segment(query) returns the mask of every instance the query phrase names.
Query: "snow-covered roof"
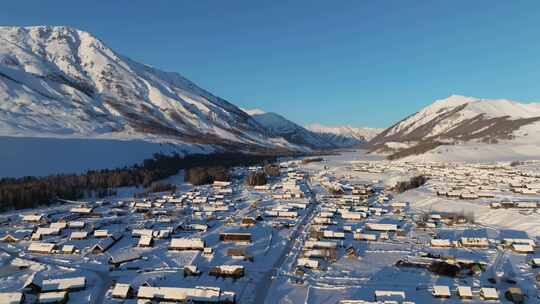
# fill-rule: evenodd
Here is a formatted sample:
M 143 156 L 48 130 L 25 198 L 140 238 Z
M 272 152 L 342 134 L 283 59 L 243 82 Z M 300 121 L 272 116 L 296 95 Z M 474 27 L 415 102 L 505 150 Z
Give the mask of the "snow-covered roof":
M 450 297 L 451 295 L 451 293 L 449 287 L 445 285 L 436 285 L 434 286 L 433 287 L 433 295 L 437 297 Z
M 461 297 L 471 297 L 473 296 L 471 287 L 469 286 L 458 286 L 457 289 L 458 295 Z
M 86 277 L 73 277 L 71 278 L 49 279 L 43 281 L 41 285 L 41 292 L 59 291 L 79 289 L 85 288 L 86 284 Z
M 48 253 L 52 252 L 56 245 L 51 243 L 31 242 L 28 248 L 28 251 L 32 252 L 43 253 Z
M 57 292 L 48 292 L 40 293 L 39 296 L 39 303 L 47 304 L 50 303 L 62 303 L 62 301 L 66 298 L 68 294 L 67 291 L 61 291 Z
M 194 288 L 168 287 L 155 287 L 141 286 L 138 291 L 137 298 L 150 299 L 155 299 L 153 298 L 172 301 L 188 301 L 213 302 L 218 303 L 224 296 L 229 298 L 232 294 L 232 298 L 234 301 L 234 293 L 230 292 L 222 293 L 220 287 L 202 287 L 198 286 Z
M 123 298 L 121 299 L 127 298 L 130 288 L 131 288 L 129 284 L 116 283 L 114 287 L 112 292 L 112 296 L 118 298 Z
M 18 304 L 22 303 L 23 295 L 21 292 L 1 292 L 0 295 L 0 303 L 7 304 Z
M 497 290 L 498 289 L 492 288 L 483 287 L 482 289 L 481 287 L 480 293 L 483 298 L 489 300 L 493 299 L 498 299 L 499 297 Z
M 170 244 L 169 248 L 176 249 L 199 249 L 200 247 L 201 251 L 204 247 L 204 242 L 202 239 L 198 238 L 172 238 Z

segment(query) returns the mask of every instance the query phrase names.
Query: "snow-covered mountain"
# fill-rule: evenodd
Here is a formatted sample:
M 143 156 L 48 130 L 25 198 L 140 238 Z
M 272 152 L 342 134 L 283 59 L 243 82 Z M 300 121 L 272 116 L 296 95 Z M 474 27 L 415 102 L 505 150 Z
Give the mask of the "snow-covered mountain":
M 289 142 L 301 146 L 306 146 L 313 149 L 329 149 L 343 147 L 342 145 L 336 144 L 328 140 L 316 133 L 310 131 L 278 114 L 264 111 L 259 109 L 255 109 L 251 110 L 243 110 L 252 116 L 255 121 L 265 128 L 270 136 L 284 138 Z
M 89 33 L 68 27 L 58 26 L 38 26 L 34 27 L 0 27 L 0 136 L 38 137 L 140 139 L 153 141 L 197 144 L 247 150 L 275 148 L 293 149 L 297 148 L 283 140 L 268 137 L 265 130 L 249 115 L 227 101 L 208 92 L 176 73 L 165 72 L 134 61 L 115 52 Z
M 312 124 L 305 127 L 310 131 L 315 132 L 333 142 L 343 142 L 343 144 L 355 145 L 367 142 L 385 129 L 378 128 L 358 127 L 346 126 L 327 126 L 319 124 Z
M 508 100 L 492 100 L 454 95 L 444 99 L 438 100 L 414 114 L 400 121 L 373 138 L 369 143 L 374 151 L 392 154 L 397 158 L 417 154 L 421 154 L 444 145 L 469 144 L 511 144 L 516 146 L 522 143 L 537 143 L 540 150 L 540 104 L 534 103 L 526 104 Z

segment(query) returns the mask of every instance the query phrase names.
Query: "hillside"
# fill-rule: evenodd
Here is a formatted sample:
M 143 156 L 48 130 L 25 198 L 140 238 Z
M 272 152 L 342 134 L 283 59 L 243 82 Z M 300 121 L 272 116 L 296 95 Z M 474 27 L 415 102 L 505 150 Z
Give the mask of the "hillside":
M 399 158 L 422 154 L 437 149 L 437 154 L 441 154 L 444 150 L 441 146 L 465 145 L 477 148 L 481 146 L 492 145 L 513 145 L 518 151 L 520 145 L 540 143 L 540 104 L 531 103 L 526 104 L 508 100 L 489 100 L 455 95 L 444 99 L 436 101 L 418 112 L 400 121 L 373 138 L 369 143 L 373 152 L 387 154 L 391 158 Z M 506 157 L 512 157 L 513 151 Z
M 295 123 L 276 113 L 266 112 L 259 109 L 253 110 L 244 110 L 252 116 L 254 120 L 264 128 L 269 136 L 281 138 L 285 139 L 286 141 L 296 145 L 303 146 L 318 150 L 323 149 L 331 149 L 341 147 L 337 144 L 322 137 L 318 134 L 310 131 L 303 127 Z
M 346 126 L 348 125 L 340 126 L 326 126 L 319 124 L 313 124 L 306 126 L 306 130 L 307 129 L 318 134 L 322 137 L 329 141 L 336 143 L 341 143 L 342 146 L 350 146 L 362 144 L 367 142 L 384 130 L 379 128 L 358 127 Z
M 26 137 L 141 139 L 149 141 L 210 145 L 222 149 L 247 150 L 292 148 L 288 143 L 267 137 L 264 129 L 247 114 L 229 102 L 212 94 L 176 73 L 165 72 L 137 62 L 117 53 L 89 33 L 68 27 L 37 26 L 33 27 L 0 27 L 0 119 L 0 135 Z

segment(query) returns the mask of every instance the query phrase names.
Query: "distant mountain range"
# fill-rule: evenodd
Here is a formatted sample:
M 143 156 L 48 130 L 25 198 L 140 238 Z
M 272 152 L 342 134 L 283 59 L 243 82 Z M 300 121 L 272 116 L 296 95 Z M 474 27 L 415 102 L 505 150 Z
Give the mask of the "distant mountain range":
M 478 155 L 477 160 L 491 159 L 490 155 L 480 152 L 488 145 L 498 146 L 501 151 L 509 148 L 513 150 L 505 154 L 505 158 L 534 156 L 528 151 L 536 148 L 536 158 L 540 149 L 540 104 L 536 103 L 526 104 L 508 100 L 492 100 L 454 95 L 445 99 L 439 100 L 381 132 L 371 140 L 369 144 L 373 152 L 386 154 L 391 158 L 403 158 L 430 152 L 433 159 L 444 159 L 442 155 L 446 151 L 456 153 L 448 159 L 460 159 L 458 149 L 465 153 L 463 148 L 468 146 L 476 150 Z M 498 153 L 499 157 L 504 156 Z
M 378 134 L 385 129 L 379 128 L 360 127 L 344 126 L 326 126 L 319 124 L 312 124 L 305 127 L 310 131 L 315 132 L 332 141 L 354 141 L 357 143 L 364 143 L 369 141 Z M 347 145 L 347 143 L 345 142 L 342 144 Z
M 303 127 L 293 122 L 278 114 L 264 111 L 259 109 L 243 110 L 250 115 L 273 136 L 285 138 L 289 142 L 297 145 L 309 147 L 313 149 L 328 149 L 350 147 L 358 146 L 365 143 L 383 129 L 361 128 L 356 128 L 348 126 L 344 126 L 328 127 L 316 124 Z

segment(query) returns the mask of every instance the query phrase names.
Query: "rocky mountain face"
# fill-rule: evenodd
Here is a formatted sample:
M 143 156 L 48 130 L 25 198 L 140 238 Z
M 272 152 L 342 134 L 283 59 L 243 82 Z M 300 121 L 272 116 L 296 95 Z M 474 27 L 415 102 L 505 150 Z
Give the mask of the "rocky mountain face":
M 525 104 L 508 100 L 490 100 L 454 95 L 442 100 L 437 101 L 395 124 L 374 137 L 369 143 L 372 151 L 387 154 L 392 158 L 399 158 L 411 155 L 421 154 L 443 145 L 455 145 L 469 143 L 498 144 L 525 141 L 535 141 L 540 138 L 540 104 Z
M 324 149 L 334 149 L 356 146 L 366 141 L 363 137 L 358 134 L 353 135 L 346 132 L 340 133 L 320 132 L 303 127 L 293 122 L 278 114 L 265 112 L 259 109 L 253 110 L 244 110 L 248 113 L 262 126 L 264 127 L 271 136 L 284 138 L 289 142 L 301 146 L 305 146 L 310 148 L 319 150 Z
M 307 129 L 318 134 L 329 141 L 339 143 L 344 146 L 350 146 L 362 144 L 367 142 L 378 134 L 383 131 L 383 129 L 377 128 L 357 127 L 347 126 L 326 126 L 319 124 L 313 124 L 306 126 L 306 130 Z
M 0 136 L 138 139 L 172 142 L 190 143 L 219 146 L 224 148 L 249 150 L 266 149 L 278 149 L 293 150 L 298 148 L 285 141 L 268 136 L 267 131 L 249 115 L 225 100 L 212 94 L 176 73 L 165 72 L 134 61 L 115 52 L 89 33 L 68 27 L 37 26 L 33 27 L 0 27 Z

